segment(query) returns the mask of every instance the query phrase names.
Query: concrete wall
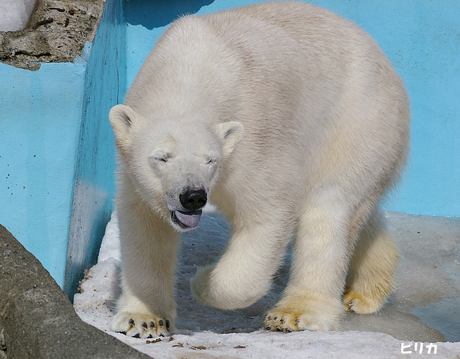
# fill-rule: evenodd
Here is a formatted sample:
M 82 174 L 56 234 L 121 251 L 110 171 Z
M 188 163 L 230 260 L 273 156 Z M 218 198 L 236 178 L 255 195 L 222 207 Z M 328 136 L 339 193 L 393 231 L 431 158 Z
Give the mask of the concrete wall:
M 113 210 L 115 164 L 115 153 L 113 133 L 108 117 L 111 107 L 122 102 L 122 97 L 126 86 L 125 79 L 126 58 L 125 43 L 125 27 L 122 1 L 118 0 L 106 1 L 106 8 L 93 45 L 87 66 L 82 111 L 82 121 L 79 133 L 77 155 L 75 163 L 75 172 L 72 210 L 67 255 L 64 290 L 70 296 L 76 292 L 84 270 L 96 262 L 101 241 L 105 231 L 105 227 Z
M 118 51 L 125 45 L 122 0 L 111 0 L 106 3 L 104 16 L 92 45 L 87 43 L 82 54 L 70 63 L 43 63 L 38 71 L 29 71 L 0 63 L 0 221 L 21 243 L 40 260 L 60 286 L 65 288 L 68 294 L 75 291 L 84 269 L 95 261 L 106 224 L 113 207 L 115 156 L 112 131 L 108 119 L 108 113 L 111 107 L 120 101 L 120 90 L 125 88 L 124 67 L 125 51 Z

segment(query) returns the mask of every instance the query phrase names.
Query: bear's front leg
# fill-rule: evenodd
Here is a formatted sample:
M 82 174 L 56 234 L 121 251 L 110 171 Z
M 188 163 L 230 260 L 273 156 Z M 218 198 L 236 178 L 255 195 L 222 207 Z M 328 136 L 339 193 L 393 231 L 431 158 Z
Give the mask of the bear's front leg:
M 216 264 L 200 269 L 191 282 L 193 295 L 204 304 L 221 309 L 230 310 L 247 307 L 255 302 L 267 292 L 271 286 L 272 278 L 279 266 L 288 240 L 286 233 L 289 233 L 280 222 L 273 219 L 269 225 L 257 224 L 252 225 L 248 223 L 244 229 L 237 230 L 232 234 L 225 252 Z
M 124 333 L 129 336 L 144 338 L 166 335 L 175 331 L 175 322 L 176 312 L 174 300 L 174 272 L 176 260 L 176 250 L 178 242 L 178 233 L 165 221 L 152 211 L 144 201 L 135 199 L 135 195 L 123 200 L 127 196 L 120 195 L 117 204 L 120 232 L 122 264 L 122 280 L 121 284 L 122 294 L 117 304 L 117 313 L 111 324 L 111 331 Z
M 306 205 L 300 216 L 293 247 L 291 276 L 282 298 L 273 309 L 268 312 L 264 320 L 264 324 L 267 329 L 277 331 L 320 330 L 337 330 L 344 311 L 341 297 L 343 293 L 349 257 L 353 246 L 350 236 L 350 227 L 349 218 L 353 217 L 347 206 L 347 201 L 343 200 L 340 192 L 326 192 L 316 201 L 312 201 Z
M 117 306 L 118 312 L 112 321 L 111 326 L 111 330 L 117 332 L 125 334 L 129 336 L 140 338 L 150 338 L 169 335 L 171 333 L 175 332 L 176 329 L 174 325 L 175 311 L 173 309 L 170 315 L 160 316 L 153 314 L 153 312 L 146 304 L 131 293 L 128 286 L 123 285 L 123 294 L 119 301 Z

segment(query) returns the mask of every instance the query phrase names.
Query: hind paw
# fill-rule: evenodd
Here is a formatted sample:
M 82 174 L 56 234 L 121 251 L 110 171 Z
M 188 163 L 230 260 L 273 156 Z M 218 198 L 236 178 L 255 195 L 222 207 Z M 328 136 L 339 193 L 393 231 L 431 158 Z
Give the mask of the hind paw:
M 385 298 L 382 299 L 381 296 L 377 297 L 372 297 L 361 295 L 354 291 L 346 292 L 343 298 L 343 303 L 345 310 L 349 311 L 353 311 L 359 314 L 369 314 L 374 313 L 381 309 L 385 301 Z

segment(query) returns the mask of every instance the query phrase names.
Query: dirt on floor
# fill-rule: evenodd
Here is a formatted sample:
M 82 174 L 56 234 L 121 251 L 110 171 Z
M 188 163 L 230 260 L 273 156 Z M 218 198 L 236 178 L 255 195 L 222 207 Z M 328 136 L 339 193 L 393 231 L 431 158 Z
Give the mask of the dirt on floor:
M 0 61 L 4 63 L 18 67 L 35 71 L 40 68 L 40 62 L 71 62 L 77 55 L 81 55 L 85 42 L 92 42 L 94 38 L 104 10 L 105 0 L 38 0 L 36 8 L 25 30 L 10 32 L 0 32 Z

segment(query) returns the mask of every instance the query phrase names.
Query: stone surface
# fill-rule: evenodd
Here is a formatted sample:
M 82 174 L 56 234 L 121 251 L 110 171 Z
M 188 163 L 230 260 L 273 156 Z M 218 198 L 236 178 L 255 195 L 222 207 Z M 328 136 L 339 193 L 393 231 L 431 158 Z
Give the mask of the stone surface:
M 31 18 L 29 26 L 25 30 L 10 32 L 0 32 L 0 61 L 18 67 L 37 71 L 40 67 L 39 62 L 71 62 L 76 56 L 81 55 L 85 42 L 92 42 L 103 13 L 105 0 L 39 0 L 37 8 Z
M 72 305 L 66 296 L 36 258 L 25 249 L 4 227 L 0 225 L 0 358 L 36 359 L 109 358 L 149 358 L 135 350 L 93 327 L 81 321 L 75 313 Z

